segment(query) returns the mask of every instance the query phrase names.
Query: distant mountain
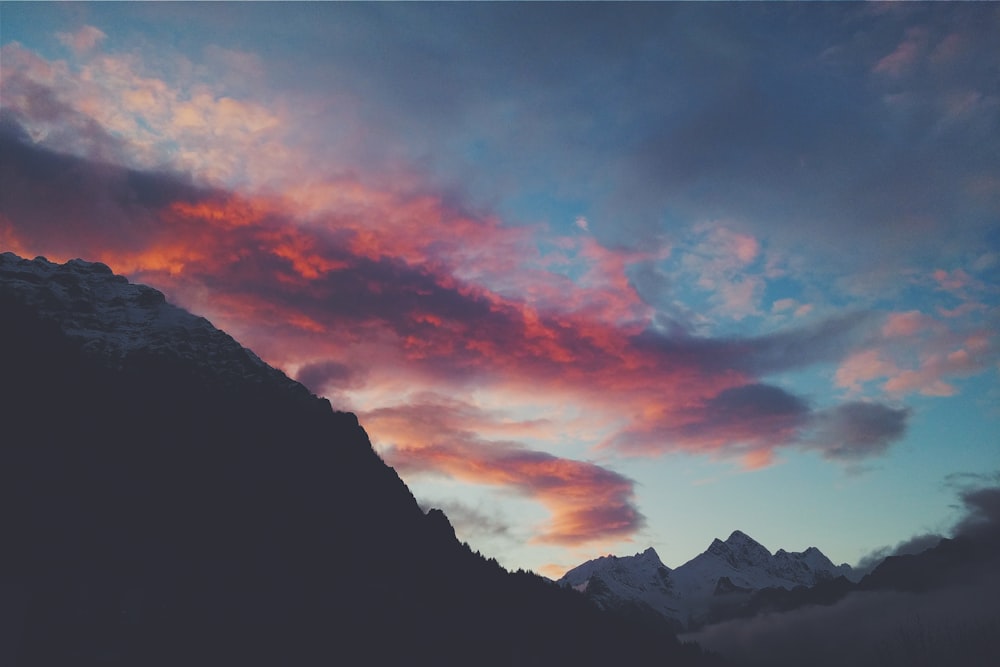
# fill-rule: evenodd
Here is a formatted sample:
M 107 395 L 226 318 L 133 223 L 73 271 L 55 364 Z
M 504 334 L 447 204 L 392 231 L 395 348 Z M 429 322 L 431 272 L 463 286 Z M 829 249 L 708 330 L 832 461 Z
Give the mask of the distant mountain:
M 842 577 L 792 589 L 771 588 L 758 591 L 720 622 L 706 625 L 686 637 L 718 652 L 737 665 L 777 667 L 863 665 L 959 665 L 963 667 L 993 667 L 1000 664 L 1000 559 L 1000 487 L 968 488 L 961 493 L 966 515 L 957 523 L 951 538 L 943 538 L 934 546 L 916 554 L 889 556 L 856 584 Z
M 0 560 L 0 664 L 21 667 L 56 665 L 144 666 L 201 665 L 601 665 L 706 664 L 695 647 L 681 645 L 664 623 L 636 622 L 600 611 L 582 596 L 529 573 L 509 573 L 458 542 L 445 515 L 436 509 L 424 514 L 395 472 L 380 460 L 354 415 L 337 412 L 206 321 L 173 306 L 158 291 L 130 283 L 103 265 L 76 260 L 63 264 L 0 253 L 0 522 L 3 548 Z
M 688 629 L 730 614 L 758 591 L 775 588 L 789 590 L 844 578 L 856 581 L 858 577 L 849 565 L 835 565 L 814 546 L 800 553 L 781 550 L 773 554 L 742 531 L 734 531 L 726 541 L 715 539 L 704 552 L 672 571 L 661 562 L 652 548 L 630 557 L 608 556 L 589 561 L 567 572 L 558 583 L 585 592 L 604 609 L 615 609 L 627 604 L 641 604 L 671 621 L 675 627 Z

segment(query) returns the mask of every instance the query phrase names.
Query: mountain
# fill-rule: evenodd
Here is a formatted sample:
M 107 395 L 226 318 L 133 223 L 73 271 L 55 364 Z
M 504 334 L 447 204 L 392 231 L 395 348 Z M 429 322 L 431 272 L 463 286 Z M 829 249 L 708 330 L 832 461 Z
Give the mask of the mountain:
M 680 644 L 664 623 L 637 623 L 599 610 L 584 597 L 528 572 L 509 573 L 459 542 L 442 511 L 422 512 L 399 476 L 377 456 L 354 414 L 338 412 L 203 319 L 170 305 L 159 291 L 130 283 L 101 264 L 76 260 L 61 264 L 0 253 L 0 530 L 0 664 L 13 666 L 98 665 L 102 666 L 404 664 L 464 665 L 559 664 L 706 664 L 697 647 Z
M 955 526 L 952 536 L 919 553 L 889 556 L 857 583 L 840 578 L 790 590 L 773 588 L 756 592 L 735 614 L 716 624 L 706 625 L 686 637 L 723 655 L 737 665 L 767 665 L 771 667 L 863 665 L 960 665 L 964 667 L 991 667 L 1000 664 L 1000 578 L 997 555 L 1000 551 L 1000 487 L 967 488 L 961 494 L 966 514 Z
M 605 556 L 585 563 L 567 572 L 558 583 L 585 592 L 604 609 L 616 609 L 625 604 L 640 604 L 658 613 L 680 628 L 691 628 L 731 614 L 750 599 L 755 592 L 774 588 L 790 590 L 800 587 L 810 587 L 840 578 L 855 579 L 856 575 L 847 564 L 836 566 L 814 546 L 800 553 L 780 550 L 774 554 L 744 533 L 736 530 L 724 541 L 715 539 L 705 551 L 672 571 L 661 562 L 653 549 L 628 557 Z
M 663 564 L 652 547 L 643 552 L 630 557 L 605 556 L 586 562 L 567 572 L 557 583 L 580 591 L 598 603 L 601 608 L 609 610 L 621 610 L 626 607 L 637 605 L 641 608 L 648 608 L 669 620 L 675 629 L 684 629 L 687 610 L 675 591 L 670 569 Z

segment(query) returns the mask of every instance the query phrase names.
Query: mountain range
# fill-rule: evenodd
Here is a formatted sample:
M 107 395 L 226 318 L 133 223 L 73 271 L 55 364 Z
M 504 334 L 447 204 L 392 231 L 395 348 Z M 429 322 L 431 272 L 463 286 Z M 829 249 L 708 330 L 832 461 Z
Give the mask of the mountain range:
M 627 558 L 601 557 L 569 571 L 558 584 L 526 571 L 509 572 L 459 541 L 443 511 L 423 511 L 395 471 L 380 459 L 355 415 L 337 411 L 202 318 L 171 305 L 156 289 L 130 283 L 103 264 L 76 260 L 61 264 L 0 252 L 0 666 L 20 667 L 59 665 L 171 667 L 177 665 L 563 665 L 890 665 L 945 664 L 984 667 L 1000 664 L 1000 487 L 970 488 L 960 495 L 966 512 L 949 538 L 918 554 L 888 557 L 866 575 L 834 564 L 816 549 L 772 553 L 739 530 L 673 571 L 651 549 Z
M 696 646 L 681 644 L 665 623 L 635 622 L 597 609 L 581 595 L 531 573 L 507 571 L 458 541 L 446 516 L 438 510 L 423 511 L 394 470 L 380 459 L 354 414 L 339 412 L 204 320 L 170 304 L 161 292 L 129 282 L 103 264 L 74 260 L 62 264 L 1 253 L 0 262 L 0 516 L 4 544 L 0 561 L 0 664 L 9 666 L 94 665 L 98 666 L 407 664 L 476 665 L 701 665 L 709 662 Z
M 609 555 L 583 563 L 565 574 L 558 583 L 584 592 L 603 608 L 616 610 L 624 605 L 641 604 L 658 613 L 681 629 L 690 629 L 725 616 L 758 591 L 774 588 L 791 590 L 797 587 L 812 587 L 821 582 L 843 578 L 855 582 L 861 577 L 847 564 L 835 565 L 817 548 L 811 547 L 802 552 L 790 552 L 780 549 L 774 554 L 744 533 L 736 530 L 724 542 L 716 538 L 704 552 L 673 570 L 664 565 L 653 548 L 633 556 L 619 557 Z

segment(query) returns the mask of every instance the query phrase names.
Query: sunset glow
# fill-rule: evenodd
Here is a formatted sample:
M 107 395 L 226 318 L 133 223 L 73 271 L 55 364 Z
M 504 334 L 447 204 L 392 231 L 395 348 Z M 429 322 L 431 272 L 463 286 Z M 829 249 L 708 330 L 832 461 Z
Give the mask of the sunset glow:
M 396 468 L 423 507 L 444 507 L 462 540 L 507 565 L 556 575 L 587 558 L 654 548 L 673 567 L 738 528 L 775 549 L 817 546 L 839 563 L 948 524 L 953 517 L 948 475 L 1000 470 L 1000 93 L 997 89 L 999 8 L 994 5 L 785 5 L 367 4 L 80 4 L 3 5 L 0 137 L 0 251 L 99 261 L 210 321 L 341 409 L 355 412 L 384 460 Z

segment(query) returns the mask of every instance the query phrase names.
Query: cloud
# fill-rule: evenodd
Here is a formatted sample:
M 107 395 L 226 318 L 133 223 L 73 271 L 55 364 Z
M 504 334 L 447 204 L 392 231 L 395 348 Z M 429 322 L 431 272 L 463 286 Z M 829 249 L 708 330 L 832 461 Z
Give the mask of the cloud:
M 834 435 L 853 438 L 830 456 L 846 460 L 881 453 L 902 431 L 884 423 L 858 406 L 821 416 L 788 392 L 754 381 L 761 376 L 841 358 L 869 334 L 873 322 L 866 313 L 855 313 L 753 338 L 696 338 L 675 330 L 639 329 L 630 316 L 620 326 L 604 318 L 613 306 L 575 307 L 574 298 L 586 301 L 626 275 L 624 262 L 610 250 L 582 246 L 601 276 L 592 278 L 599 287 L 565 285 L 562 308 L 503 295 L 459 276 L 472 248 L 520 243 L 493 222 L 455 216 L 441 203 L 371 191 L 366 209 L 344 218 L 335 208 L 306 222 L 296 220 L 285 200 L 248 197 L 196 185 L 180 175 L 123 168 L 50 152 L 13 133 L 5 134 L 3 211 L 6 236 L 26 250 L 43 247 L 50 256 L 86 255 L 154 284 L 232 330 L 272 362 L 295 368 L 313 389 L 330 391 L 342 405 L 351 405 L 350 392 L 362 389 L 360 376 L 344 377 L 344 364 L 369 367 L 369 380 L 393 383 L 393 377 L 443 386 L 472 384 L 588 406 L 607 429 L 619 429 L 606 443 L 648 456 L 674 450 L 743 457 L 748 466 L 768 465 L 775 448 L 800 442 L 809 428 L 819 428 L 809 446 L 833 447 Z M 463 247 L 425 237 L 426 225 L 454 221 L 463 231 Z M 739 262 L 756 256 L 755 246 L 737 238 L 732 247 Z M 883 427 L 866 440 L 852 427 L 865 418 L 865 428 Z M 350 202 L 363 192 L 353 185 Z M 448 452 L 438 452 L 442 465 Z
M 912 336 L 924 329 L 928 328 L 934 324 L 933 319 L 924 315 L 920 311 L 912 310 L 911 311 L 890 313 L 887 316 L 881 332 L 885 338 L 906 337 Z
M 913 28 L 907 31 L 906 38 L 890 53 L 878 61 L 872 71 L 881 73 L 896 77 L 901 75 L 915 65 L 925 48 L 927 41 L 926 31 L 918 28 Z
M 629 428 L 615 436 L 609 444 L 627 451 L 637 450 L 644 453 L 680 450 L 710 453 L 723 458 L 741 455 L 744 468 L 752 469 L 770 465 L 774 459 L 774 452 L 781 447 L 796 447 L 819 452 L 824 458 L 847 464 L 882 455 L 895 442 L 902 439 L 911 410 L 877 403 L 848 402 L 818 411 L 802 399 L 778 387 L 762 384 L 749 384 L 725 389 L 718 394 L 700 402 L 691 400 L 683 411 L 658 413 L 651 418 L 634 420 Z
M 844 388 L 854 395 L 873 391 L 871 383 L 881 381 L 876 388 L 884 394 L 896 399 L 914 393 L 930 396 L 951 396 L 959 392 L 954 380 L 979 374 L 990 370 L 1000 354 L 995 333 L 990 330 L 987 307 L 978 303 L 966 302 L 970 306 L 953 310 L 937 307 L 938 318 L 916 310 L 886 313 L 880 329 L 841 362 L 834 376 L 836 385 Z
M 465 539 L 475 542 L 479 539 L 496 539 L 515 540 L 512 527 L 509 523 L 497 514 L 453 500 L 421 500 L 421 507 L 425 509 L 436 508 L 444 511 L 457 533 Z
M 986 473 L 951 473 L 945 479 L 945 484 L 953 489 L 958 496 L 960 512 L 959 516 L 950 529 L 941 533 L 928 533 L 916 535 L 893 546 L 880 547 L 861 558 L 855 568 L 863 572 L 871 571 L 888 556 L 894 556 L 918 554 L 937 545 L 944 537 L 970 539 L 977 543 L 986 543 L 1000 539 L 1000 485 L 1000 472 Z
M 350 409 L 351 403 L 349 391 L 364 387 L 367 381 L 367 370 L 363 367 L 329 359 L 306 363 L 299 367 L 295 375 L 296 380 L 304 385 L 316 394 L 324 396 L 341 410 Z M 318 333 L 325 331 L 324 327 L 316 321 L 307 319 L 305 323 L 299 325 Z
M 903 407 L 893 407 L 876 403 L 854 401 L 845 403 L 818 413 L 813 417 L 812 434 L 807 441 L 819 448 L 825 458 L 848 462 L 852 462 L 882 454 L 894 442 L 903 437 L 911 411 Z
M 388 463 L 404 473 L 449 475 L 465 482 L 504 487 L 539 502 L 549 510 L 551 518 L 531 541 L 544 544 L 575 545 L 628 538 L 643 526 L 644 518 L 635 506 L 633 482 L 624 476 L 592 463 L 561 458 L 545 452 L 531 450 L 511 441 L 485 440 L 477 433 L 491 417 L 470 404 L 426 395 L 422 400 L 365 412 L 360 416 L 373 435 Z
M 985 578 L 976 585 L 957 586 L 924 594 L 894 592 L 854 593 L 832 606 L 812 606 L 785 613 L 770 614 L 710 626 L 697 633 L 681 637 L 732 659 L 751 664 L 765 664 L 780 667 L 805 664 L 828 667 L 850 664 L 918 664 L 925 660 L 933 664 L 954 661 L 958 664 L 979 664 L 984 655 L 995 655 L 995 606 L 990 601 L 1000 590 L 1000 581 L 994 576 Z
M 862 557 L 854 567 L 857 572 L 867 574 L 889 556 L 897 556 L 918 554 L 939 544 L 942 538 L 940 534 L 927 533 L 912 537 L 893 546 L 886 546 L 876 549 Z
M 135 167 L 179 169 L 197 174 L 200 181 L 216 185 L 253 182 L 259 184 L 289 171 L 289 152 L 278 138 L 287 134 L 280 105 L 267 106 L 212 89 L 199 80 L 189 62 L 180 54 L 164 53 L 155 67 L 134 53 L 79 53 L 72 66 L 65 61 L 48 62 L 38 57 L 16 42 L 3 46 L 4 68 L 2 75 L 4 106 L 17 115 L 33 136 L 45 136 L 48 148 Z M 114 138 L 117 145 L 129 147 L 111 156 L 94 152 L 94 146 L 81 143 L 84 138 L 91 139 L 97 129 Z M 161 72 L 172 69 L 178 80 L 169 84 L 160 77 Z M 60 108 L 60 119 L 38 106 L 41 98 L 49 108 Z M 94 34 L 85 28 L 71 39 L 78 40 Z M 268 155 L 267 160 L 244 159 L 245 155 Z M 217 61 L 217 50 L 211 52 Z
M 762 614 L 749 619 L 734 620 L 710 626 L 686 637 L 709 649 L 749 664 L 789 665 L 906 664 L 953 662 L 957 664 L 988 664 L 982 660 L 998 656 L 996 629 L 1000 621 L 994 601 L 1000 592 L 1000 580 L 995 567 L 995 553 L 1000 541 L 1000 487 L 967 487 L 959 493 L 964 511 L 951 532 L 953 538 L 966 541 L 963 546 L 936 560 L 937 571 L 929 574 L 927 591 L 916 593 L 879 590 L 852 593 L 832 605 L 804 607 L 790 612 Z M 873 567 L 886 556 L 916 554 L 939 544 L 941 536 L 919 535 L 892 548 L 879 549 L 858 563 L 860 568 Z
M 106 39 L 107 35 L 99 29 L 93 26 L 86 25 L 71 33 L 60 32 L 56 34 L 57 39 L 63 44 L 73 50 L 77 55 L 81 55 L 93 50 L 99 43 Z
M 984 540 L 996 541 L 1000 536 L 1000 487 L 969 488 L 961 493 L 961 499 L 965 509 L 965 515 L 956 525 L 953 531 L 954 537 L 963 537 L 975 540 Z
M 588 511 L 607 534 L 631 530 L 629 486 L 601 476 L 580 452 L 657 456 L 677 452 L 739 462 L 747 470 L 775 464 L 786 449 L 805 449 L 849 467 L 883 454 L 906 433 L 912 414 L 899 402 L 914 393 L 943 396 L 961 391 L 960 379 L 996 369 L 994 260 L 996 185 L 995 9 L 971 5 L 956 13 L 928 5 L 872 15 L 867 7 L 825 5 L 787 14 L 752 5 L 511 6 L 485 4 L 442 7 L 323 5 L 291 15 L 266 5 L 205 8 L 195 22 L 183 7 L 153 6 L 159 34 L 185 34 L 185 46 L 116 50 L 130 35 L 103 37 L 89 29 L 61 35 L 67 60 L 45 59 L 17 42 L 3 46 L 0 188 L 0 245 L 23 254 L 100 260 L 203 314 L 340 406 L 366 413 L 410 404 L 415 388 L 503 407 L 526 417 L 507 421 L 485 411 L 469 413 L 454 443 L 392 450 L 414 473 L 484 479 L 473 461 L 488 462 L 509 475 L 492 483 L 549 507 L 552 518 L 540 534 L 583 539 Z M 610 489 L 608 517 L 585 505 L 560 505 L 538 477 L 546 465 L 559 470 L 564 485 Z M 842 403 L 799 393 L 795 374 L 833 365 Z M 543 452 L 569 439 L 577 459 Z M 226 46 L 185 47 L 215 41 L 226 27 Z

